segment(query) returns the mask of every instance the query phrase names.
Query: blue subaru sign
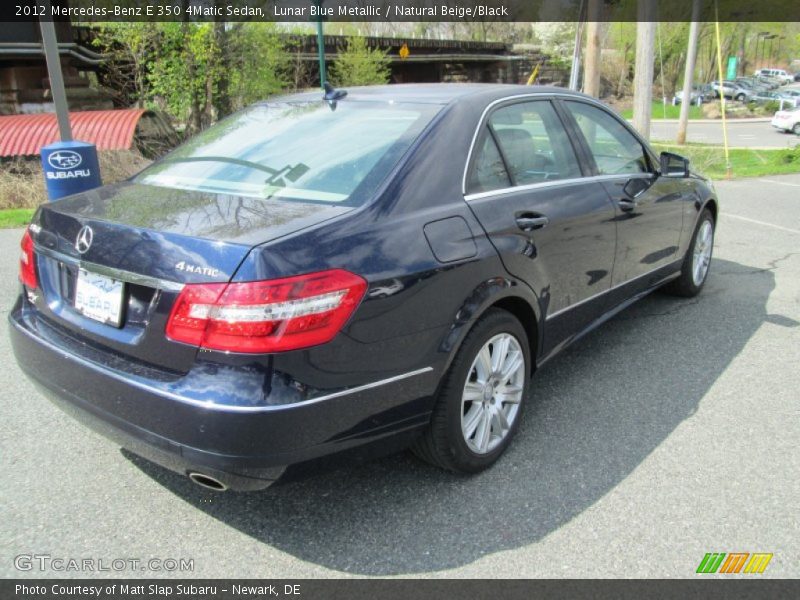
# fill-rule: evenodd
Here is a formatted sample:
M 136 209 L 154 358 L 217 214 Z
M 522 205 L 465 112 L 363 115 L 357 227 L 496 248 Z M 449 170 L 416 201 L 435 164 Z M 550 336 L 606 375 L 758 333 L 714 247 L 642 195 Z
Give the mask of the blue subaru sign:
M 96 148 L 93 144 L 77 141 L 56 142 L 42 148 L 41 155 L 48 195 L 51 201 L 70 195 L 98 187 L 102 185 L 100 174 Z

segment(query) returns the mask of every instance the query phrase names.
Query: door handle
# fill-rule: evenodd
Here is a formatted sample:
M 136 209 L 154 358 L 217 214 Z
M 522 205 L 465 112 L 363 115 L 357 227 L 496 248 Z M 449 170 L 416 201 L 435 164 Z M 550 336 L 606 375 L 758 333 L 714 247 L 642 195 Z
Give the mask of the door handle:
M 522 213 L 516 217 L 516 223 L 521 230 L 528 232 L 545 227 L 549 224 L 549 218 L 543 215 L 532 213 Z
M 619 198 L 618 201 L 618 205 L 623 212 L 631 212 L 636 208 L 638 204 L 635 200 L 631 200 L 626 198 Z

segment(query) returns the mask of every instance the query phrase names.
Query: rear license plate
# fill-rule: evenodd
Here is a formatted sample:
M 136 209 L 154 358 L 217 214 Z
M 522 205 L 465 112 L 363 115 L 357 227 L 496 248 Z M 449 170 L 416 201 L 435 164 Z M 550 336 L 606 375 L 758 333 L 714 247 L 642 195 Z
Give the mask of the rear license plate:
M 86 317 L 108 324 L 119 327 L 121 320 L 123 293 L 123 282 L 80 269 L 78 273 L 75 298 L 75 308 Z

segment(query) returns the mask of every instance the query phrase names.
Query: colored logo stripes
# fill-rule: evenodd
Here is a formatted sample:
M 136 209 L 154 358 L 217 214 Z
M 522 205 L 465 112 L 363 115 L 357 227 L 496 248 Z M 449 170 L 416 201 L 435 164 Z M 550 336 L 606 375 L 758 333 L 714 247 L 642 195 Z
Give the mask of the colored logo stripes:
M 720 573 L 729 574 L 737 574 L 741 572 L 749 574 L 759 574 L 764 572 L 773 556 L 773 553 L 706 553 L 696 570 L 697 573 L 706 574 Z

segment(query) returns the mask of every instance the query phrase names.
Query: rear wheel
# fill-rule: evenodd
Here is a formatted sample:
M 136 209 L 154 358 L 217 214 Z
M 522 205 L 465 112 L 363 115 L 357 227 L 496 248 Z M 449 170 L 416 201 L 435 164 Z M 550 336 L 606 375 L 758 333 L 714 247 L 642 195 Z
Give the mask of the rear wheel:
M 683 262 L 680 276 L 665 286 L 664 291 L 678 296 L 691 297 L 697 295 L 701 290 L 707 277 L 713 250 L 715 223 L 711 210 L 705 209 L 700 217 L 689 248 Z
M 430 426 L 412 449 L 421 459 L 448 470 L 464 473 L 476 473 L 492 465 L 508 446 L 519 425 L 531 371 L 531 359 L 526 332 L 519 321 L 507 311 L 492 308 L 476 323 L 463 342 L 444 380 L 435 405 Z

